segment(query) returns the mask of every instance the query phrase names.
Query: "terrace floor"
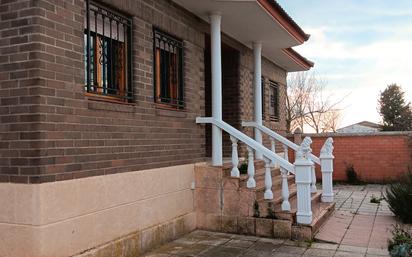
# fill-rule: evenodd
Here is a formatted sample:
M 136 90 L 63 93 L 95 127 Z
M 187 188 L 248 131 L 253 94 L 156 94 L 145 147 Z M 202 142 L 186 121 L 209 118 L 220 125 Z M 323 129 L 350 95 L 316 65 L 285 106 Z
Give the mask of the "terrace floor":
M 263 238 L 203 231 L 198 230 L 156 249 L 143 256 L 150 257 L 167 257 L 188 256 L 211 257 L 233 257 L 238 256 L 249 257 L 288 257 L 325 256 L 343 257 L 347 256 L 356 257 L 388 256 L 387 248 L 387 241 L 391 234 L 390 229 L 396 222 L 393 215 L 388 208 L 387 203 L 383 200 L 378 204 L 369 202 L 372 196 L 381 198 L 386 187 L 381 185 L 365 185 L 359 186 L 337 185 L 335 191 L 336 211 L 322 227 L 315 237 L 315 242 L 300 242 L 288 240 Z

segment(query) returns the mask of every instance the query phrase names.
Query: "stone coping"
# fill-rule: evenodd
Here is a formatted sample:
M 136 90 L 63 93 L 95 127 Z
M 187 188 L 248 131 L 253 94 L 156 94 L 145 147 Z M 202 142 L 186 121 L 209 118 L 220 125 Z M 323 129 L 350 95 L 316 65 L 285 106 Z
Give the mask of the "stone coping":
M 317 137 L 343 137 L 364 136 L 412 136 L 412 131 L 381 131 L 379 132 L 372 132 L 368 133 L 364 132 L 352 133 L 331 133 L 333 132 L 327 133 L 305 133 L 301 134 L 303 138 L 304 136 Z M 288 134 L 287 138 L 288 137 L 292 137 L 300 134 Z

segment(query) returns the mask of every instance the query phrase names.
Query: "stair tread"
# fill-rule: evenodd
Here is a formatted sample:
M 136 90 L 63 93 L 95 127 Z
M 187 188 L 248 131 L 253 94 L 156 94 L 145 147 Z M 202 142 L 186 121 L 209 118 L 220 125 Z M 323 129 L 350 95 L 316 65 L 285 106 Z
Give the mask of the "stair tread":
M 263 168 L 261 169 L 259 169 L 255 170 L 255 176 L 254 174 L 255 179 L 257 177 L 264 176 L 265 174 L 265 169 Z M 271 168 L 272 177 L 281 175 L 280 174 L 280 169 L 278 168 Z M 249 179 L 247 174 L 242 174 L 241 173 L 240 178 L 241 181 Z
M 312 214 L 314 211 L 314 203 L 315 205 L 318 201 L 320 204 L 321 191 L 317 191 L 316 193 L 312 193 L 311 196 L 312 210 Z M 293 197 L 289 197 L 289 200 L 291 208 L 291 213 L 296 213 L 297 209 L 297 195 L 296 193 Z M 282 207 L 279 207 L 275 208 L 275 211 L 282 211 L 281 208 Z
M 281 176 L 280 175 L 276 175 L 278 176 L 272 177 L 272 191 L 275 191 L 279 189 L 277 188 L 273 189 L 273 185 L 277 185 L 281 184 L 282 180 Z M 265 187 L 264 180 L 261 182 L 264 184 L 259 184 L 258 182 L 255 188 L 252 188 L 249 190 L 253 190 L 257 192 L 266 190 L 265 189 Z M 294 186 L 294 177 L 293 175 L 289 175 L 288 178 L 288 184 L 290 188 L 293 184 Z
M 263 202 L 261 201 L 268 202 L 272 202 L 276 205 L 282 202 L 282 198 L 281 193 L 282 189 L 280 188 L 279 188 L 273 191 L 274 197 L 275 198 L 271 200 L 267 200 L 263 198 L 257 199 L 258 201 Z M 295 196 L 297 191 L 296 185 L 295 184 L 291 184 L 290 186 L 289 184 L 289 199 Z M 280 206 L 279 207 L 280 209 Z M 276 212 L 276 209 L 275 210 Z

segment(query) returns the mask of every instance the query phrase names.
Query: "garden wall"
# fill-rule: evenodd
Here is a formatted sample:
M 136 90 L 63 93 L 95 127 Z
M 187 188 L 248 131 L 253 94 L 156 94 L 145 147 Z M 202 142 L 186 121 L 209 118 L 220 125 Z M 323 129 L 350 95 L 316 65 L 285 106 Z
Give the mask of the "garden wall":
M 412 132 L 379 132 L 375 133 L 362 133 L 348 134 L 334 133 L 312 134 L 296 134 L 289 138 L 299 144 L 299 139 L 309 135 L 312 139 L 312 151 L 318 157 L 323 144 L 328 137 L 333 137 L 334 143 L 334 170 L 333 177 L 334 181 L 343 181 L 347 180 L 346 173 L 347 166 L 352 164 L 356 172 L 362 181 L 369 182 L 385 182 L 396 179 L 400 175 L 408 171 L 408 167 L 412 172 Z M 318 179 L 321 177 L 320 168 L 317 166 L 317 175 Z

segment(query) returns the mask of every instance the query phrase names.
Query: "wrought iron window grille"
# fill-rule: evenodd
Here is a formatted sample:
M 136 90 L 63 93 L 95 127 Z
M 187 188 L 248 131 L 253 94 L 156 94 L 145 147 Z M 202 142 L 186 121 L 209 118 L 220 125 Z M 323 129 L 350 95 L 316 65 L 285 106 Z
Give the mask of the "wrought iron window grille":
M 165 104 L 179 109 L 183 109 L 185 105 L 184 98 L 183 69 L 183 41 L 154 27 L 153 32 L 154 37 L 153 44 L 154 68 L 154 89 L 155 101 L 156 103 Z
M 269 102 L 269 111 L 270 119 L 273 121 L 279 121 L 279 87 L 278 83 L 273 81 L 269 81 L 269 95 L 270 97 Z
M 85 92 L 117 99 L 122 101 L 129 102 L 133 99 L 131 49 L 132 44 L 131 39 L 132 20 L 127 17 L 91 1 L 86 0 L 86 9 L 85 32 L 84 34 L 85 46 Z

